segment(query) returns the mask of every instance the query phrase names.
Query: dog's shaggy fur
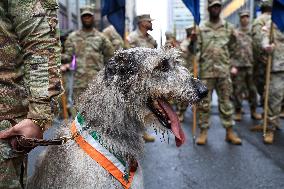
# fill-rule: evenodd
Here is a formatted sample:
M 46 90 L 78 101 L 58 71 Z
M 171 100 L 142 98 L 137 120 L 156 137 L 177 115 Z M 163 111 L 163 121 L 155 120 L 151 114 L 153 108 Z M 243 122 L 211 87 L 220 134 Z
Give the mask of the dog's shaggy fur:
M 153 114 L 146 105 L 149 99 L 174 99 L 191 103 L 197 102 L 204 93 L 205 87 L 197 80 L 193 79 L 186 68 L 180 66 L 180 62 L 179 53 L 174 49 L 166 51 L 161 49 L 134 48 L 128 50 L 116 52 L 114 56 L 82 95 L 79 99 L 78 110 L 85 118 L 88 131 L 95 131 L 100 134 L 108 149 L 112 149 L 114 153 L 121 155 L 126 162 L 135 159 L 139 162 L 143 152 L 144 142 L 141 137 L 146 124 L 157 122 L 157 118 Z M 56 188 L 67 189 L 92 189 L 97 188 L 104 189 L 123 188 L 121 184 L 103 168 L 92 159 L 73 141 L 69 141 L 68 143 L 60 146 L 49 146 L 45 153 L 44 158 L 29 181 L 28 189 L 52 189 Z M 132 188 L 137 189 L 143 188 L 143 181 L 141 167 L 139 166 L 132 184 Z M 69 127 L 61 127 L 58 135 L 70 135 L 70 128 Z M 158 122 L 157 125 L 165 130 Z

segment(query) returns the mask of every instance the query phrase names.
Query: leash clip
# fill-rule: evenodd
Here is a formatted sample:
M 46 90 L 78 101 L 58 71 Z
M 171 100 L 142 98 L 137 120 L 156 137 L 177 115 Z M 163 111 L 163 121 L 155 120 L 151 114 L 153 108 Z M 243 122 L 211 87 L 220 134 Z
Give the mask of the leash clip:
M 70 137 L 66 136 L 60 137 L 60 139 L 62 142 L 62 144 L 66 144 L 69 140 L 73 140 L 80 135 L 78 134 L 80 133 L 76 132 Z

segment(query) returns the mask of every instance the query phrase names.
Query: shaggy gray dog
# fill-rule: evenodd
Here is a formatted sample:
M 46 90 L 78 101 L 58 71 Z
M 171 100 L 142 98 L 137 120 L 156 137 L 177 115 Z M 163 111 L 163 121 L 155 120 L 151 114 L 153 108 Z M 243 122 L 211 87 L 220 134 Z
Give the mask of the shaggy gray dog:
M 77 107 L 79 112 L 84 117 L 86 125 L 83 132 L 94 132 L 99 133 L 104 144 L 104 147 L 114 154 L 118 154 L 126 163 L 135 160 L 139 161 L 143 153 L 144 142 L 142 138 L 142 134 L 147 124 L 153 124 L 164 131 L 171 129 L 176 139 L 177 146 L 180 146 L 185 141 L 185 137 L 180 125 L 178 118 L 166 100 L 174 99 L 180 101 L 186 101 L 192 104 L 198 101 L 207 94 L 207 89 L 199 80 L 195 79 L 189 74 L 188 70 L 180 65 L 181 60 L 178 51 L 173 49 L 166 51 L 162 49 L 135 48 L 116 52 L 114 56 L 81 96 Z M 109 173 L 82 150 L 74 140 L 71 140 L 65 144 L 60 146 L 49 146 L 46 151 L 41 162 L 36 169 L 35 173 L 29 180 L 28 189 L 53 189 L 57 188 L 64 189 L 119 189 L 124 187 Z M 141 168 L 142 167 L 138 166 L 131 188 L 138 189 L 143 188 L 143 178 Z M 66 127 L 61 127 L 58 132 L 58 136 L 70 135 L 70 126 Z

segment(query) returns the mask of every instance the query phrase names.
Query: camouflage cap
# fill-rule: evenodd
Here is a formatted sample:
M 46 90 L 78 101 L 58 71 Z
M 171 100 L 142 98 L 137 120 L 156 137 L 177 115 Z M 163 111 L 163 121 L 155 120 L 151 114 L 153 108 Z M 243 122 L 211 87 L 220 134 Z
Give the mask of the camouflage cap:
M 239 15 L 240 17 L 247 16 L 249 17 L 250 15 L 250 11 L 248 10 L 243 10 L 239 12 Z
M 268 7 L 272 7 L 272 0 L 261 0 L 260 5 L 261 7 L 265 7 L 263 6 Z
M 93 17 L 95 10 L 93 6 L 91 6 L 87 5 L 89 6 L 85 6 L 81 8 L 80 9 L 80 15 L 82 16 L 86 14 L 92 15 Z
M 214 5 L 222 5 L 222 1 L 220 0 L 208 0 L 208 7 L 210 7 Z
M 155 20 L 151 18 L 150 15 L 151 14 L 142 14 L 144 15 L 140 15 L 136 17 L 137 23 L 144 21 L 151 21 Z

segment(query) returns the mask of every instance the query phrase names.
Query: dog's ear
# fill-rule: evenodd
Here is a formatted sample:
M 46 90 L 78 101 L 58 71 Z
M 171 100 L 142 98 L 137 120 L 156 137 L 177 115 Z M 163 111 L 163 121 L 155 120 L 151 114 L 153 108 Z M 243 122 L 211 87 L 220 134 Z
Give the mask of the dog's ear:
M 121 50 L 121 51 L 116 52 L 113 58 L 111 58 L 109 62 L 106 65 L 105 71 L 105 75 L 108 79 L 109 78 L 115 75 L 122 77 L 122 79 L 124 78 L 128 78 L 137 73 L 138 71 L 138 65 L 136 60 L 135 59 L 134 52 L 129 51 L 125 50 Z

